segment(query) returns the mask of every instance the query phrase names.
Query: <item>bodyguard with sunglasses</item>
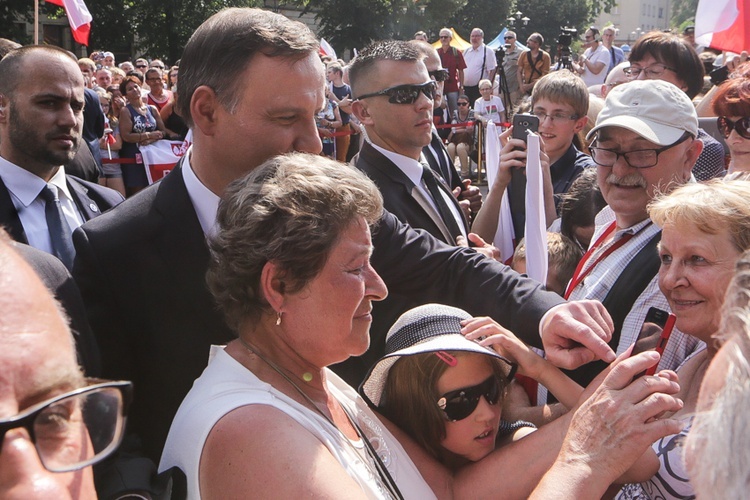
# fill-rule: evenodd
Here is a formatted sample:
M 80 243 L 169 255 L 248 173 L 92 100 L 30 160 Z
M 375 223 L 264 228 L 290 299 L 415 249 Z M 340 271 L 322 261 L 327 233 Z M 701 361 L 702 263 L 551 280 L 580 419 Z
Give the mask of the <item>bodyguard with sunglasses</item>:
M 95 499 L 96 495 L 91 466 L 111 454 L 121 442 L 131 390 L 130 382 L 112 382 L 84 379 L 76 360 L 72 335 L 58 305 L 33 271 L 10 246 L 8 236 L 3 230 L 0 234 L 0 295 L 0 363 L 2 370 L 0 377 L 0 499 Z

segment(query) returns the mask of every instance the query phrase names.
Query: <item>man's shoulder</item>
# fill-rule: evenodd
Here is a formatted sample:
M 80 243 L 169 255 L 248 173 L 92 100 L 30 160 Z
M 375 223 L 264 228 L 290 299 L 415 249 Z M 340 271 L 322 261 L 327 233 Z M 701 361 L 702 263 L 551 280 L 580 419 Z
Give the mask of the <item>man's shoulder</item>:
M 84 188 L 88 195 L 93 195 L 99 198 L 109 206 L 101 208 L 107 209 L 115 206 L 123 202 L 124 198 L 121 194 L 113 189 L 85 180 L 73 175 L 67 174 L 66 179 L 71 183 L 76 183 Z

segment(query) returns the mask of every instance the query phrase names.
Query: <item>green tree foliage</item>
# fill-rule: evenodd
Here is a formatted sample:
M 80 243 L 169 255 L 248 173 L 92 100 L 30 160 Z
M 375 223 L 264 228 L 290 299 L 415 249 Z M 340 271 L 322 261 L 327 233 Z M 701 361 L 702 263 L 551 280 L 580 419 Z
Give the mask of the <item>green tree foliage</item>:
M 163 58 L 170 62 L 174 62 L 181 57 L 183 47 L 195 29 L 211 15 L 227 7 L 257 5 L 253 0 L 86 0 L 87 5 L 94 18 L 91 37 L 91 47 L 112 49 L 117 48 L 129 49 L 128 43 L 137 43 L 137 53 L 144 53 L 153 58 Z
M 32 35 L 27 35 L 24 23 L 33 23 L 34 19 L 33 2 L 29 0 L 3 0 L 0 3 L 0 37 L 15 41 L 24 45 L 33 43 Z M 40 1 L 40 14 L 45 14 L 52 18 L 63 12 L 57 6 Z
M 670 23 L 673 28 L 679 28 L 681 33 L 682 28 L 692 23 L 693 25 L 697 9 L 698 0 L 672 0 L 671 9 L 672 7 L 672 14 Z

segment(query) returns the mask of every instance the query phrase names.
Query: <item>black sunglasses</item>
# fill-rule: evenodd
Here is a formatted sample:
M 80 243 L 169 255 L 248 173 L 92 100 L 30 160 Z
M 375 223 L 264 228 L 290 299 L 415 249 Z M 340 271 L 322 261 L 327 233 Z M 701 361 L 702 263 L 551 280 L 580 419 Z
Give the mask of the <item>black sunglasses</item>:
M 469 417 L 475 410 L 479 403 L 480 398 L 484 396 L 488 404 L 493 405 L 497 404 L 500 400 L 501 390 L 497 375 L 492 375 L 480 384 L 470 387 L 451 391 L 443 395 L 437 402 L 438 407 L 442 410 L 448 420 L 455 422 Z
M 458 106 L 468 106 L 469 103 L 467 102 L 457 102 Z
M 728 138 L 733 129 L 744 139 L 750 139 L 750 117 L 744 117 L 734 121 L 724 116 L 720 116 L 717 120 L 718 128 L 721 134 L 725 139 Z
M 437 82 L 442 82 L 446 81 L 449 77 L 449 70 L 444 68 L 440 68 L 440 69 L 429 71 L 429 75 Z
M 513 39 L 516 37 L 510 36 L 506 36 L 503 38 L 507 40 L 509 39 Z
M 390 87 L 380 91 L 360 96 L 356 100 L 379 96 L 388 96 L 391 104 L 413 104 L 419 97 L 420 93 L 424 94 L 429 100 L 434 100 L 437 86 L 433 80 L 422 84 L 407 84 Z

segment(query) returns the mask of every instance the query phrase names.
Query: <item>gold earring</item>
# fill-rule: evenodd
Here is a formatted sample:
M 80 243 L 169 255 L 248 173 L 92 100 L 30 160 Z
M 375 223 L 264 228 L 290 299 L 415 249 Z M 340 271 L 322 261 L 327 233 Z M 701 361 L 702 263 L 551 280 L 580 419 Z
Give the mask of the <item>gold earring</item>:
M 276 326 L 280 326 L 282 322 L 282 313 L 283 312 L 279 311 L 277 313 L 277 318 L 276 323 L 275 321 Z

